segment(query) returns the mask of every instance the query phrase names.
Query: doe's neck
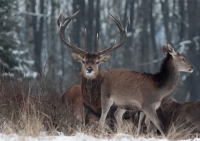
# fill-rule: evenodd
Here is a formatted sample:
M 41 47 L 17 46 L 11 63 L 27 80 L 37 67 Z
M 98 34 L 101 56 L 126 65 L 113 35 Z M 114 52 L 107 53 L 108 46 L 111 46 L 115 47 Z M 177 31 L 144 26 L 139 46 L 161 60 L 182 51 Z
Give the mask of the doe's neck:
M 166 90 L 166 94 L 168 94 L 175 89 L 176 86 L 178 82 L 179 78 L 179 74 L 180 74 L 176 65 L 173 60 L 172 56 L 171 55 L 167 55 L 167 56 L 163 61 L 162 65 L 161 66 L 160 72 L 156 73 L 154 77 L 155 79 L 159 85 L 159 87 Z

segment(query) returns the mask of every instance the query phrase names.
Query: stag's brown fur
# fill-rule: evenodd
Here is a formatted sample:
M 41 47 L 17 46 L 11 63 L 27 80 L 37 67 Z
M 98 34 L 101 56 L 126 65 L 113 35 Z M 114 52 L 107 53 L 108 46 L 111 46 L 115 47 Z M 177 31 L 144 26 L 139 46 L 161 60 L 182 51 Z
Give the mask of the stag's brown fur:
M 82 98 L 82 101 L 78 101 L 83 104 L 86 111 L 88 111 L 88 110 L 97 116 L 100 116 L 101 112 L 101 99 L 100 95 L 101 85 L 102 73 L 104 72 L 100 72 L 99 65 L 102 63 L 106 62 L 110 59 L 111 55 L 105 53 L 108 53 L 118 48 L 124 43 L 126 39 L 127 30 L 129 23 L 129 19 L 127 26 L 124 28 L 121 23 L 121 22 L 111 15 L 108 16 L 114 21 L 118 28 L 121 34 L 121 37 L 119 43 L 115 44 L 108 48 L 101 51 L 99 51 L 98 46 L 98 36 L 97 34 L 96 47 L 96 52 L 93 54 L 88 53 L 86 50 L 87 43 L 86 42 L 86 29 L 85 32 L 85 44 L 84 51 L 80 48 L 73 45 L 70 41 L 65 39 L 65 35 L 64 32 L 66 27 L 69 23 L 79 12 L 78 10 L 76 13 L 75 13 L 71 16 L 67 18 L 62 14 L 60 13 L 59 17 L 57 22 L 59 26 L 59 30 L 60 36 L 64 44 L 71 48 L 74 52 L 71 53 L 72 58 L 76 61 L 81 63 L 82 65 L 81 78 L 81 85 L 72 87 L 66 92 L 63 94 L 62 98 L 67 102 L 74 101 L 74 103 L 70 106 L 78 105 L 78 107 L 74 109 L 72 107 L 72 111 L 76 110 L 81 111 L 82 107 L 78 102 L 75 97 L 81 98 Z M 81 118 L 84 114 L 88 115 L 84 111 L 83 115 L 81 112 L 74 112 L 72 113 L 80 114 Z M 78 87 L 78 91 L 76 88 L 73 87 Z M 72 94 L 75 93 L 75 95 Z
M 81 83 L 81 87 L 83 99 L 84 104 L 85 104 L 90 107 L 99 115 L 101 114 L 101 92 L 100 94 L 101 88 L 101 83 L 102 75 L 103 74 L 99 73 L 96 78 L 97 79 L 88 79 L 82 76 Z
M 98 64 L 94 61 L 98 60 L 97 54 L 95 57 L 95 54 L 91 55 L 92 54 L 87 54 L 84 58 L 84 62 L 89 65 L 88 67 L 94 66 L 93 67 L 94 72 L 93 75 L 92 75 L 87 76 L 85 72 L 85 66 L 82 67 L 81 80 L 81 85 L 77 85 L 73 86 L 70 88 L 64 93 L 63 92 L 62 98 L 64 102 L 68 107 L 73 115 L 75 115 L 79 121 L 86 122 L 86 124 L 88 120 L 98 120 L 96 119 L 100 118 L 101 112 L 101 80 L 105 72 L 100 72 L 100 70 Z M 73 57 L 74 59 L 78 61 L 77 59 Z

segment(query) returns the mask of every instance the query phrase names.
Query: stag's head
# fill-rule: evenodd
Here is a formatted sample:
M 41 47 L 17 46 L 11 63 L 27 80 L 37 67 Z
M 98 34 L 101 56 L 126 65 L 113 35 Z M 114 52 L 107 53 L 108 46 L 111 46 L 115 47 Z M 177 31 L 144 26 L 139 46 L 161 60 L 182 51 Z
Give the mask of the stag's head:
M 95 79 L 99 73 L 99 65 L 102 63 L 106 62 L 110 59 L 111 55 L 110 54 L 106 54 L 120 47 L 124 43 L 126 39 L 127 29 L 129 25 L 129 18 L 126 27 L 124 28 L 120 21 L 111 15 L 108 16 L 115 22 L 115 23 L 120 31 L 121 35 L 120 40 L 118 43 L 114 42 L 114 44 L 110 47 L 101 51 L 99 51 L 98 42 L 98 35 L 97 33 L 96 40 L 96 50 L 94 54 L 91 54 L 87 52 L 86 47 L 87 49 L 87 44 L 86 40 L 87 36 L 86 29 L 85 32 L 85 42 L 84 49 L 82 49 L 72 44 L 69 39 L 67 41 L 65 38 L 65 29 L 69 23 L 79 12 L 78 10 L 76 13 L 69 17 L 65 17 L 65 14 L 60 13 L 59 17 L 57 22 L 59 27 L 59 32 L 61 39 L 65 45 L 72 49 L 71 55 L 74 60 L 81 63 L 82 65 L 82 74 L 85 78 L 90 79 Z
M 173 60 L 174 63 L 178 70 L 179 71 L 187 72 L 192 73 L 193 71 L 193 66 L 188 63 L 184 57 L 184 56 L 175 51 L 174 47 L 170 44 L 168 42 L 167 46 L 163 46 L 163 53 L 166 55 L 170 54 L 172 56 Z
M 99 64 L 106 62 L 110 59 L 111 55 L 109 54 L 102 55 L 100 56 L 97 54 L 93 54 L 87 53 L 83 55 L 73 52 L 71 52 L 71 55 L 74 60 L 81 63 L 82 65 L 82 73 L 85 78 L 92 79 L 96 78 L 97 74 L 98 76 L 99 70 Z

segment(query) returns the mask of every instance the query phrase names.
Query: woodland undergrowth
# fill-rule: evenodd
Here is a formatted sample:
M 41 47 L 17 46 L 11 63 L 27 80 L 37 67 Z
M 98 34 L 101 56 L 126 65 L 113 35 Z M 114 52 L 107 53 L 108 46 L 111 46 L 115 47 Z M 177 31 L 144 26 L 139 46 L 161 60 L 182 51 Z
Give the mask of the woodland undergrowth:
M 91 121 L 88 125 L 84 125 L 76 120 L 75 116 L 71 115 L 69 111 L 62 102 L 61 95 L 54 92 L 45 93 L 44 90 L 41 90 L 43 84 L 38 82 L 35 87 L 24 81 L 23 82 L 1 77 L 0 80 L 0 133 L 9 134 L 17 134 L 27 136 L 37 136 L 42 134 L 40 133 L 44 133 L 48 135 L 58 135 L 59 131 L 67 135 L 74 135 L 78 132 L 84 133 L 98 138 L 110 138 L 119 133 L 123 133 L 131 135 L 135 137 L 144 137 L 148 138 L 150 137 L 159 138 L 163 138 L 159 135 L 157 135 L 150 133 L 143 133 L 140 135 L 136 134 L 137 129 L 136 125 L 133 124 L 132 120 L 128 120 L 124 121 L 124 125 L 120 128 L 115 125 L 113 130 L 105 126 L 105 131 L 99 130 L 98 125 L 98 121 Z M 181 125 L 177 126 L 173 125 L 170 130 L 166 137 L 173 140 L 176 139 L 183 139 L 199 137 L 199 134 L 192 134 L 193 127 L 189 128 L 181 128 Z

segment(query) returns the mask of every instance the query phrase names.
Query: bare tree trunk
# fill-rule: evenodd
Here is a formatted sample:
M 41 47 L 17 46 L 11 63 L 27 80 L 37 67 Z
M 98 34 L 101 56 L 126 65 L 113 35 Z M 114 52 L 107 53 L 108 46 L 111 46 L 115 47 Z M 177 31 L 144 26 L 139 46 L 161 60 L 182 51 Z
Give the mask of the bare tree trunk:
M 96 33 L 100 34 L 100 0 L 96 0 L 96 17 L 95 15 L 96 19 Z
M 152 54 L 154 54 L 154 58 L 157 58 L 158 56 L 157 51 L 157 47 L 155 37 L 155 21 L 154 23 L 155 20 L 153 14 L 154 5 L 153 7 L 154 3 L 154 0 L 150 0 L 149 6 L 151 7 L 149 7 L 150 9 L 149 15 L 150 19 L 150 33 L 151 45 L 153 49 L 153 51 L 156 51 Z
M 51 18 L 50 23 L 49 27 L 50 25 L 49 31 L 50 35 L 50 39 L 49 43 L 50 41 L 49 48 L 50 46 L 49 51 L 50 49 L 49 54 L 49 69 L 50 73 L 49 74 L 52 80 L 55 80 L 56 76 L 55 75 L 56 70 L 55 72 L 56 66 L 55 68 L 56 64 L 56 46 L 55 33 L 57 30 L 55 28 L 55 19 L 53 17 L 55 17 L 56 3 L 55 4 L 54 0 L 51 0 Z
M 126 0 L 125 6 L 124 9 L 124 14 L 123 18 L 124 16 L 123 23 L 123 24 L 127 24 L 126 23 L 127 17 L 126 19 L 127 15 L 128 11 L 127 13 L 128 10 L 129 0 Z
M 150 53 L 152 57 L 151 56 L 150 60 L 157 59 L 158 59 L 158 53 L 156 41 L 155 36 L 156 32 L 155 34 L 155 19 L 153 15 L 153 11 L 155 2 L 154 0 L 150 0 L 149 3 L 149 10 L 150 26 L 150 38 L 151 44 L 149 46 L 151 49 L 149 53 Z M 151 71 L 152 72 L 156 70 L 154 69 L 157 64 L 152 64 L 151 67 L 152 68 Z
M 85 45 L 81 44 L 81 40 L 84 40 L 83 32 L 81 32 L 82 27 L 85 27 L 85 23 L 83 23 L 85 20 L 85 1 L 83 0 L 73 0 L 72 4 L 73 8 L 73 13 L 74 13 L 79 10 L 80 10 L 80 12 L 77 16 L 75 21 L 74 19 L 71 24 L 72 24 L 72 40 L 73 44 L 78 45 L 76 46 L 82 47 Z M 68 74 L 71 74 L 69 79 L 72 80 L 74 80 L 75 83 L 79 82 L 80 78 L 79 73 L 81 72 L 81 68 L 80 63 L 76 62 L 73 60 L 72 59 L 73 63 L 73 67 L 69 69 L 66 70 L 71 72 Z
M 199 91 L 200 93 L 200 86 L 199 88 L 200 80 L 199 74 L 200 72 L 200 64 L 199 66 L 200 55 L 199 48 L 200 40 L 194 37 L 200 37 L 200 15 L 199 17 L 200 9 L 200 2 L 197 0 L 189 0 L 187 1 L 188 7 L 188 14 L 189 32 L 189 38 L 193 41 L 192 44 L 190 44 L 188 52 L 190 61 L 192 62 L 194 67 L 195 67 L 195 71 L 191 74 L 189 76 L 187 79 L 187 85 L 186 85 L 188 89 L 186 90 L 190 92 L 190 97 L 192 101 L 196 100 L 200 98 Z
M 44 19 L 41 15 L 41 17 L 39 17 L 39 21 L 37 21 L 37 17 L 35 16 L 33 16 L 33 21 L 32 25 L 34 34 L 34 54 L 35 66 L 36 70 L 40 75 L 42 74 L 42 70 L 41 55 L 43 39 L 43 29 Z M 40 14 L 44 14 L 44 0 L 40 0 L 39 3 L 40 1 Z M 32 12 L 34 13 L 36 12 L 35 8 L 36 4 L 36 0 L 31 0 L 32 4 Z M 38 24 L 38 28 L 37 26 Z
M 54 1 L 56 0 L 50 0 L 48 6 L 52 7 L 51 8 L 50 14 L 51 16 L 45 19 L 46 25 L 45 23 L 46 34 L 45 34 L 46 36 L 44 40 L 47 40 L 45 45 L 47 45 L 48 57 L 48 66 L 47 64 L 48 69 L 48 73 L 47 78 L 48 82 L 46 86 L 48 91 L 51 92 L 58 92 L 59 86 L 59 77 L 57 74 L 58 69 L 59 65 L 57 58 L 58 54 L 57 47 L 58 49 L 57 44 L 58 38 L 54 37 L 57 35 L 58 31 L 56 27 L 57 27 L 55 16 L 55 12 L 57 8 L 57 3 Z M 47 13 L 47 11 L 44 12 Z M 48 11 L 48 8 L 47 9 Z
M 149 54 L 149 42 L 148 38 L 149 40 L 148 31 L 148 14 L 146 13 L 150 12 L 147 10 L 149 9 L 148 6 L 148 1 L 142 1 L 141 8 L 141 13 L 142 23 L 141 23 L 142 25 L 141 29 L 142 29 L 140 37 L 141 49 L 141 62 L 144 63 L 148 62 L 149 58 L 148 60 L 149 56 L 148 58 Z M 148 69 L 148 66 L 143 66 L 141 67 L 142 71 L 148 71 L 149 67 Z
M 168 0 L 163 0 L 165 1 L 161 0 L 160 0 L 162 7 L 163 18 L 165 30 L 165 33 L 167 42 L 171 42 L 171 37 L 169 29 L 169 7 Z
M 129 30 L 132 34 L 132 37 L 133 37 L 134 28 L 133 25 L 134 21 L 133 23 L 134 19 L 134 8 L 135 0 L 130 0 L 130 21 L 133 21 L 131 22 L 130 22 L 130 26 Z M 131 41 L 130 43 L 132 44 L 132 38 Z M 127 18 L 127 17 L 126 16 L 126 18 Z
M 130 27 L 128 29 L 128 33 L 131 33 L 130 36 L 127 37 L 127 41 L 125 42 L 123 46 L 124 46 L 124 63 L 125 67 L 132 69 L 134 68 L 133 59 L 134 61 L 133 51 L 134 46 L 132 45 L 133 43 L 134 27 L 133 28 L 134 14 L 134 5 L 135 1 L 133 0 L 126 0 L 125 9 L 124 18 L 123 22 L 125 27 L 127 20 L 128 15 L 127 14 L 129 10 L 130 16 L 129 15 L 130 21 Z
M 87 41 L 87 48 L 88 52 L 93 53 L 95 49 L 94 46 L 95 48 L 94 39 L 95 39 L 94 36 L 95 38 L 94 33 L 94 27 L 93 23 L 94 19 L 94 0 L 88 0 L 88 4 L 87 15 L 87 23 L 88 21 L 87 28 L 87 35 L 88 33 L 87 39 L 88 43 Z
M 184 25 L 185 19 L 185 13 L 184 4 L 185 2 L 181 0 L 178 1 L 179 9 L 179 14 L 181 18 L 180 21 L 181 19 L 179 26 L 180 24 L 179 29 L 179 35 L 181 42 L 184 38 L 185 32 L 185 23 Z
M 32 45 L 34 39 L 33 38 L 33 33 L 32 35 L 33 28 L 31 27 L 32 25 L 32 17 L 28 15 L 25 15 L 25 31 L 24 35 L 25 33 L 24 40 L 24 46 L 27 47 L 27 46 L 30 47 L 30 46 L 33 47 L 33 43 Z M 25 1 L 26 5 L 26 11 L 28 12 L 32 12 L 32 8 L 31 10 L 32 5 L 31 1 Z M 32 59 L 32 48 L 29 48 L 29 54 L 31 57 Z M 30 59 L 29 57 L 28 59 Z
M 80 46 L 80 35 L 79 34 L 81 30 L 80 26 L 80 22 L 81 22 L 79 17 L 77 17 L 81 15 L 79 15 L 75 18 L 77 19 L 72 21 L 73 25 L 72 24 L 73 27 L 72 40 L 74 44 Z M 79 2 L 79 0 L 73 0 L 72 7 L 73 5 L 73 13 L 77 12 L 79 10 L 81 10 L 77 8 L 80 7 Z M 79 14 L 81 14 L 80 12 Z

